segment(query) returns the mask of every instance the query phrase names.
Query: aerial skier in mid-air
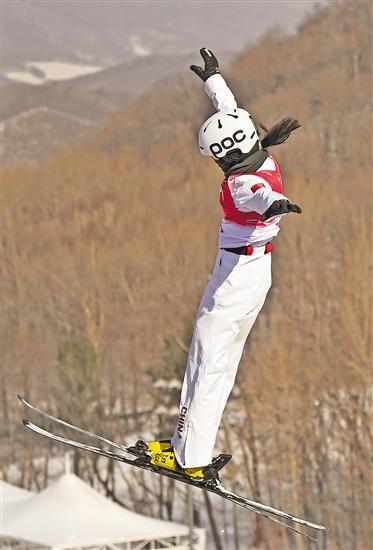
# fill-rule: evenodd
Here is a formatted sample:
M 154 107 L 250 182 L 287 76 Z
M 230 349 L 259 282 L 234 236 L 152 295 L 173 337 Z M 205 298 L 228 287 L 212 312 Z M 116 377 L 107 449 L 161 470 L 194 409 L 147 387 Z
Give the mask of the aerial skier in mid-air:
M 267 152 L 267 147 L 283 143 L 300 124 L 294 119 L 286 118 L 271 128 L 262 139 L 253 117 L 245 110 L 238 108 L 234 97 L 220 73 L 218 61 L 209 49 L 203 48 L 200 52 L 205 64 L 204 68 L 193 65 L 189 67 L 205 82 L 204 87 L 217 112 L 204 122 L 199 132 L 199 146 L 201 154 L 213 158 L 225 174 L 220 193 L 220 201 L 224 215 L 220 228 L 219 249 L 212 275 L 205 291 L 198 311 L 181 394 L 179 418 L 172 439 L 150 442 L 147 449 L 152 455 L 152 464 L 172 470 L 182 470 L 186 475 L 198 479 L 203 478 L 212 459 L 213 449 L 224 408 L 234 383 L 238 366 L 246 340 L 263 305 L 271 285 L 271 261 L 272 239 L 278 234 L 281 216 L 292 212 L 301 213 L 301 208 L 291 202 L 284 196 L 280 169 L 275 158 Z
M 283 143 L 300 124 L 292 118 L 284 119 L 260 137 L 256 123 L 248 112 L 237 107 L 234 97 L 221 76 L 217 59 L 208 49 L 202 48 L 201 53 L 205 64 L 204 68 L 192 65 L 191 69 L 205 82 L 205 90 L 218 111 L 202 125 L 199 134 L 199 146 L 202 154 L 213 158 L 224 172 L 224 180 L 221 186 L 220 199 L 224 214 L 220 230 L 219 249 L 214 269 L 204 294 L 198 311 L 181 394 L 180 412 L 172 439 L 148 442 L 140 440 L 133 446 L 123 445 L 73 424 L 40 409 L 18 395 L 24 407 L 57 425 L 73 430 L 101 444 L 96 446 L 65 437 L 25 419 L 23 423 L 26 428 L 49 439 L 163 476 L 206 490 L 301 535 L 311 541 L 318 540 L 288 523 L 295 523 L 326 534 L 327 528 L 291 514 L 229 491 L 220 483 L 219 472 L 231 458 L 230 453 L 211 458 L 225 404 L 233 387 L 238 366 L 246 339 L 262 307 L 271 284 L 271 240 L 278 234 L 280 217 L 290 212 L 301 213 L 300 207 L 290 202 L 282 193 L 282 179 L 277 160 L 267 152 L 267 147 Z

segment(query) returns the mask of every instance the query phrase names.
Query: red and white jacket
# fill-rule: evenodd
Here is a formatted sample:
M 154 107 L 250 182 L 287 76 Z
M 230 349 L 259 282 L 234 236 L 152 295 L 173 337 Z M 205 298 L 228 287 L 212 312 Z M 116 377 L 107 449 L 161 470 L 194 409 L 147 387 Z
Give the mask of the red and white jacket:
M 258 246 L 265 244 L 278 234 L 281 216 L 273 217 L 263 222 L 259 218 L 275 200 L 286 199 L 282 192 L 282 179 L 280 169 L 274 157 L 270 155 L 256 172 L 240 173 L 232 174 L 222 182 L 220 193 L 220 201 L 224 214 L 220 230 L 219 247 L 224 248 L 233 248 L 250 244 Z M 220 73 L 210 77 L 205 83 L 205 90 L 217 110 L 238 108 L 233 95 Z

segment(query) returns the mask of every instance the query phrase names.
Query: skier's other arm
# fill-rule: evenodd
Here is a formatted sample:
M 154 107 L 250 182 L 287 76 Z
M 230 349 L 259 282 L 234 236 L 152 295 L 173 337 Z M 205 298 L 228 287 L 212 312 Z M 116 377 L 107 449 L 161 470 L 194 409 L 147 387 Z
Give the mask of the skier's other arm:
M 271 186 L 264 179 L 260 178 L 260 171 L 257 175 L 243 175 L 235 178 L 232 190 L 232 196 L 235 206 L 240 210 L 246 212 L 254 211 L 261 214 L 262 222 L 272 217 L 279 216 L 292 212 L 301 213 L 301 209 L 298 205 L 291 204 L 287 197 L 272 190 Z
M 189 68 L 205 82 L 205 90 L 208 96 L 212 101 L 216 110 L 219 111 L 225 109 L 233 109 L 237 108 L 237 104 L 233 94 L 226 83 L 220 72 L 218 61 L 212 52 L 206 48 L 202 48 L 200 52 L 205 64 L 204 68 L 192 64 Z

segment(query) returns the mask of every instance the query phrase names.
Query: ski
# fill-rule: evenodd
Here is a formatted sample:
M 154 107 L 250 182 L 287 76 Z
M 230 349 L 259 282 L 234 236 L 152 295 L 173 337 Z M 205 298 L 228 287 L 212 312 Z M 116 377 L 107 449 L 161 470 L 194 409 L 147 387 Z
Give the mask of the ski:
M 139 457 L 139 452 L 134 450 L 134 448 L 119 444 L 113 441 L 75 425 L 63 420 L 44 411 L 38 408 L 19 395 L 18 398 L 25 406 L 44 417 L 52 421 L 77 432 L 95 439 L 126 453 Z M 321 526 L 280 510 L 258 502 L 250 500 L 245 497 L 240 497 L 252 506 L 254 506 L 264 511 L 311 528 L 321 530 L 327 530 L 327 528 Z M 228 496 L 230 492 L 228 490 L 224 489 Z M 231 493 L 235 497 L 237 498 L 237 494 Z
M 108 445 L 121 451 L 126 452 L 130 454 L 134 454 L 132 449 L 124 445 L 119 444 L 102 436 L 70 423 L 58 417 L 54 416 L 35 406 L 29 402 L 24 398 L 21 395 L 17 394 L 17 396 L 21 403 L 31 410 L 35 412 L 41 416 L 56 423 L 73 430 L 84 435 Z
M 298 533 L 309 540 L 317 542 L 317 539 L 274 517 L 274 515 L 308 527 L 326 532 L 327 528 L 317 524 L 312 523 L 282 511 L 235 494 L 227 490 L 220 484 L 212 485 L 207 482 L 196 481 L 187 478 L 180 473 L 160 468 L 151 464 L 149 456 L 136 454 L 135 448 L 126 447 L 120 450 L 137 456 L 131 458 L 109 451 L 66 438 L 44 429 L 34 424 L 28 420 L 23 420 L 25 427 L 40 435 L 80 449 L 147 470 L 198 488 L 203 489 L 220 496 L 281 526 Z M 78 432 L 83 429 L 76 427 Z

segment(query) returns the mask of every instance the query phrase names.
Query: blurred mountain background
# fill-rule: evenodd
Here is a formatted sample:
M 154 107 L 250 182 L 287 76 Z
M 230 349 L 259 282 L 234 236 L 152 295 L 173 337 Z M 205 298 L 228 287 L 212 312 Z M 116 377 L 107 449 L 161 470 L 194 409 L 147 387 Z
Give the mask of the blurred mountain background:
M 35 85 L 6 83 L 3 94 L 4 184 L 4 336 L 2 401 L 3 477 L 7 480 L 16 468 L 19 483 L 28 488 L 47 484 L 49 462 L 63 449 L 26 436 L 19 424 L 20 413 L 14 396 L 18 392 L 51 410 L 120 441 L 168 435 L 172 430 L 194 315 L 215 256 L 220 214 L 217 196 L 221 174 L 216 165 L 199 155 L 195 137 L 202 120 L 213 112 L 200 81 L 185 68 L 190 59 L 199 60 L 198 48 L 204 45 L 194 32 L 204 26 L 205 45 L 223 53 L 222 71 L 240 104 L 268 126 L 289 114 L 303 123 L 288 143 L 271 150 L 282 166 L 286 194 L 303 208 L 303 215 L 284 219 L 280 236 L 273 245 L 274 283 L 268 300 L 248 341 L 236 385 L 225 414 L 217 448 L 222 451 L 234 450 L 234 460 L 225 474 L 228 485 L 331 527 L 329 548 L 365 550 L 370 547 L 369 492 L 371 345 L 371 128 L 372 4 L 357 1 L 332 3 L 314 9 L 308 3 L 305 17 L 284 30 L 266 27 L 251 35 L 255 17 L 269 22 L 271 9 L 305 9 L 305 2 L 264 4 L 250 3 L 220 3 L 221 11 L 233 5 L 236 24 L 241 19 L 249 30 L 241 43 L 232 28 L 223 37 L 215 35 L 214 16 L 206 12 L 180 23 L 181 35 L 168 36 L 176 4 L 158 4 L 141 18 L 160 33 L 140 33 L 139 20 L 128 19 L 151 55 L 136 57 L 127 40 L 122 43 L 113 31 L 100 49 L 79 37 L 74 48 L 93 55 L 89 62 L 104 69 L 72 80 Z M 225 519 L 237 548 L 307 549 L 303 540 L 246 515 Z M 134 473 L 123 475 L 133 509 L 140 508 L 157 517 L 173 518 L 176 513 L 172 483 L 159 487 L 153 477 L 140 480 L 147 495 L 146 505 L 136 491 L 140 479 Z M 113 465 L 76 454 L 74 471 L 120 501 L 118 484 Z M 29 2 L 44 10 L 64 28 L 65 3 Z M 196 500 L 197 521 L 207 522 L 201 502 Z M 6 70 L 22 70 L 19 52 Z M 163 55 L 171 72 L 160 76 Z M 139 2 L 114 8 L 141 9 Z M 138 79 L 139 85 L 120 88 L 123 83 Z M 30 60 L 41 51 L 37 39 Z
M 5 58 L 2 70 L 5 74 L 10 71 L 24 70 L 27 63 L 35 61 L 61 61 L 107 67 L 120 63 L 132 61 L 140 56 L 159 55 L 167 56 L 184 55 L 195 51 L 202 38 L 213 48 L 226 51 L 228 42 L 230 51 L 238 51 L 249 42 L 253 42 L 269 28 L 276 25 L 287 31 L 294 31 L 296 25 L 308 11 L 312 10 L 315 2 L 271 2 L 266 5 L 261 2 L 197 2 L 187 1 L 182 4 L 178 2 L 118 2 L 109 0 L 105 2 L 92 2 L 84 0 L 51 2 L 31 0 L 14 0 L 3 5 Z
M 274 26 L 281 32 L 293 32 L 304 14 L 314 9 L 314 2 L 272 2 L 266 5 L 261 2 L 183 2 L 183 6 L 178 2 L 106 2 L 13 0 L 2 4 L 2 49 L 1 84 L 3 88 L 0 112 L 3 143 L 3 162 L 7 163 L 20 160 L 34 160 L 69 140 L 82 138 L 92 126 L 100 123 L 112 112 L 123 109 L 155 84 L 167 78 L 171 83 L 181 74 L 185 75 L 190 64 L 198 59 L 198 49 L 207 43 L 218 51 L 221 63 L 227 63 L 246 43 L 253 43 L 261 34 Z

